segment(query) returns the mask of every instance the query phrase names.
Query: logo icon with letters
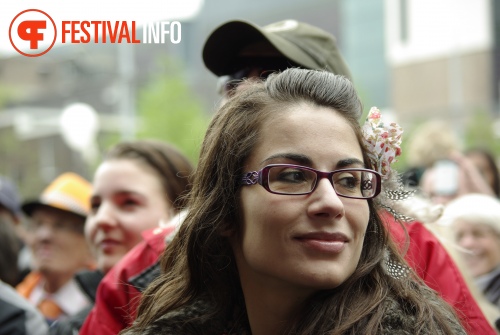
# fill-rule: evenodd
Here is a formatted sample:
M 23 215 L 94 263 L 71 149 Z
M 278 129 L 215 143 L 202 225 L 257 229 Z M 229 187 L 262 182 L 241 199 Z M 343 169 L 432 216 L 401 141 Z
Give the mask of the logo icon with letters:
M 29 9 L 21 12 L 15 16 L 10 25 L 9 30 L 9 38 L 12 45 L 16 51 L 25 56 L 30 57 L 37 57 L 46 53 L 52 48 L 55 43 L 57 35 L 57 30 L 56 25 L 52 18 L 46 13 L 37 9 Z

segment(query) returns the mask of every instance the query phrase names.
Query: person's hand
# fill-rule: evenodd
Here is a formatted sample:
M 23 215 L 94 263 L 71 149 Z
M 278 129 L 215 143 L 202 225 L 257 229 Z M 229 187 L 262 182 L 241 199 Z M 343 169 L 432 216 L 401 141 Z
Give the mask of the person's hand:
M 436 204 L 445 204 L 459 196 L 471 193 L 477 193 L 494 196 L 494 192 L 473 163 L 465 156 L 459 152 L 453 152 L 448 158 L 457 164 L 458 170 L 457 191 L 453 194 L 439 194 L 435 189 L 437 175 L 436 177 L 435 168 L 428 168 L 424 173 L 421 180 L 421 189 L 425 195 L 426 195 Z
M 488 195 L 495 196 L 493 191 L 479 171 L 473 163 L 465 156 L 459 152 L 453 152 L 450 157 L 459 167 L 459 183 L 457 196 L 458 196 L 470 193 L 479 193 Z

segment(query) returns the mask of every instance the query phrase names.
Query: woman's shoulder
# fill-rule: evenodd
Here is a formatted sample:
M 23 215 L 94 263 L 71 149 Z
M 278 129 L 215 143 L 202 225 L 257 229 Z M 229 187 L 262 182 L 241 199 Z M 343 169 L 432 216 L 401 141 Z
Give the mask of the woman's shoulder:
M 228 325 L 227 320 L 223 320 L 213 317 L 211 304 L 203 300 L 199 300 L 194 303 L 179 309 L 167 313 L 147 327 L 139 332 L 131 331 L 126 331 L 123 335 L 154 335 L 158 334 L 181 335 L 196 335 L 200 334 L 213 335 L 224 335 L 229 333 L 226 330 Z M 230 334 L 242 334 L 230 332 Z

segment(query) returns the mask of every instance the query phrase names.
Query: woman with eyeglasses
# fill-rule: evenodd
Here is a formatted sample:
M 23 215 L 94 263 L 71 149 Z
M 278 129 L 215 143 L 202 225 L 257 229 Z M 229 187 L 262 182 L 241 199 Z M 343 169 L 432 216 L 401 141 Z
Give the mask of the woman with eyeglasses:
M 217 111 L 205 137 L 188 204 L 189 211 L 177 234 L 162 257 L 162 274 L 144 293 L 135 324 L 121 334 L 252 334 L 256 335 L 297 334 L 466 334 L 452 309 L 419 281 L 399 254 L 378 214 L 381 174 L 374 170 L 357 121 L 361 114 L 361 103 L 351 83 L 342 76 L 314 70 L 289 69 L 269 77 L 266 82 L 249 82 Z

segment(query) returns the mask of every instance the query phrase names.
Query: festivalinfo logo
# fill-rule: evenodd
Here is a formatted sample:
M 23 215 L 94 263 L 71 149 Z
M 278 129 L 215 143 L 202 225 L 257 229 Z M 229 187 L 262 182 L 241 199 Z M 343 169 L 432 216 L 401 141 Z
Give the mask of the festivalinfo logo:
M 28 9 L 19 13 L 12 19 L 9 29 L 9 37 L 12 47 L 23 56 L 36 57 L 46 54 L 54 45 L 60 35 L 59 42 L 63 44 L 119 44 L 123 43 L 132 44 L 163 44 L 167 43 L 178 44 L 182 39 L 182 30 L 180 21 L 165 21 L 142 24 L 142 36 L 136 36 L 138 24 L 134 21 L 101 21 L 91 20 L 55 22 L 48 13 L 38 9 Z

